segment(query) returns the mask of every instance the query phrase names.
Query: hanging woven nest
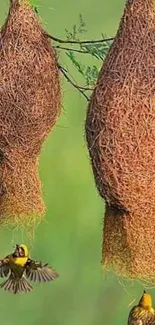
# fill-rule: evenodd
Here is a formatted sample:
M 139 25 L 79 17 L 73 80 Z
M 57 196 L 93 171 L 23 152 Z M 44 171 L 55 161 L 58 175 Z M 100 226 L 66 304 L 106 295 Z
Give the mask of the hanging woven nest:
M 38 161 L 40 152 L 44 141 L 55 124 L 60 113 L 61 103 L 60 105 L 61 96 L 60 91 L 59 74 L 57 64 L 56 54 L 46 34 L 42 28 L 39 20 L 28 0 L 10 0 L 10 9 L 5 23 L 0 32 L 0 95 L 0 150 L 2 158 L 1 161 L 1 184 L 2 190 L 0 193 L 0 223 L 12 223 L 14 226 L 26 223 L 27 224 L 35 220 L 36 222 L 44 215 L 45 209 L 44 203 L 42 199 L 41 187 L 38 172 Z
M 128 0 L 116 36 L 103 65 L 89 104 L 86 120 L 86 137 L 96 183 L 99 193 L 106 203 L 106 209 L 104 223 L 103 246 L 103 254 L 102 261 L 104 268 L 115 271 L 119 275 L 129 278 L 136 278 L 148 280 L 155 283 L 155 80 L 155 13 L 153 0 Z

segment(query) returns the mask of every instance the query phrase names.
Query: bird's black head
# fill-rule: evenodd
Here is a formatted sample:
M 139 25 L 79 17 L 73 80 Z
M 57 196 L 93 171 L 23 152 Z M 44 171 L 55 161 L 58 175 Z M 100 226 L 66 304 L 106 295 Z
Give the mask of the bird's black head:
M 16 246 L 15 250 L 13 254 L 13 256 L 17 258 L 18 257 L 24 257 L 25 256 L 25 252 L 23 248 L 24 247 L 22 247 L 18 244 L 16 244 Z
M 28 257 L 28 249 L 26 245 L 24 244 L 19 244 L 21 245 L 17 244 L 16 243 L 16 248 L 14 254 L 14 256 L 19 257 Z

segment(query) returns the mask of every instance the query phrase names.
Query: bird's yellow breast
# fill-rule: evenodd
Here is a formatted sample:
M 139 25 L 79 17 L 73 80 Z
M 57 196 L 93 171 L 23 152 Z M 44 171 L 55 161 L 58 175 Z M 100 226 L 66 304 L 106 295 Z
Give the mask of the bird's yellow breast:
M 28 257 L 20 257 L 14 258 L 11 254 L 9 257 L 11 263 L 12 263 L 19 266 L 23 266 L 27 263 Z

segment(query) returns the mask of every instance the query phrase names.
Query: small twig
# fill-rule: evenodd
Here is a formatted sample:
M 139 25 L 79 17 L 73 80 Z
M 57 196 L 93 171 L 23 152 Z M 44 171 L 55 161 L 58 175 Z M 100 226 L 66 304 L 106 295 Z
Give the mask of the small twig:
M 57 49 L 62 49 L 63 50 L 76 52 L 84 54 L 91 54 L 87 51 L 84 51 L 76 49 L 64 47 L 58 45 L 53 47 Z
M 93 89 L 94 88 L 86 87 L 85 87 L 77 85 L 77 87 L 85 91 L 92 91 Z M 66 69 L 62 66 L 58 65 L 58 68 L 63 70 L 66 74 L 68 73 L 67 69 Z
M 66 71 L 62 66 L 58 65 L 58 67 L 68 82 L 82 94 L 87 100 L 88 102 L 89 100 L 89 99 L 87 95 L 86 95 L 84 91 L 92 90 L 91 88 L 83 87 L 79 86 L 71 80 L 67 73 L 66 72 Z
M 88 40 L 84 41 L 70 40 L 63 40 L 55 37 L 47 33 L 46 32 L 46 36 L 47 36 L 51 39 L 55 41 L 60 43 L 71 44 L 86 44 L 97 43 L 101 43 L 111 41 L 113 41 L 114 37 L 102 39 L 96 40 Z

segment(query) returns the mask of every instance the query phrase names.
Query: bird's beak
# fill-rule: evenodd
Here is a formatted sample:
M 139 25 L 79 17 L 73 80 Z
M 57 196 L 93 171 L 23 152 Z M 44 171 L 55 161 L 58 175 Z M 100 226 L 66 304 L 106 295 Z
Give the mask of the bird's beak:
M 16 244 L 14 254 L 15 257 L 18 257 L 19 253 L 19 249 L 20 245 Z
M 144 294 L 148 293 L 144 290 L 143 293 Z

